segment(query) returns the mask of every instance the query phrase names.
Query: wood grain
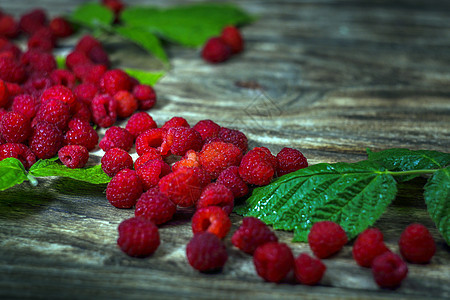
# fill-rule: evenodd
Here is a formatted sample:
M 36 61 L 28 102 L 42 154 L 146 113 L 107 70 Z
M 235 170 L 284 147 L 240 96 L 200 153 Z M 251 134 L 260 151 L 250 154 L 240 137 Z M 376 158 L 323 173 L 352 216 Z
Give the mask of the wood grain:
M 250 146 L 267 146 L 275 153 L 285 146 L 300 148 L 311 163 L 362 160 L 367 147 L 377 150 L 395 147 L 448 151 L 450 134 L 450 6 L 449 2 L 416 0 L 410 1 L 276 1 L 245 0 L 233 2 L 259 17 L 255 23 L 243 28 L 247 50 L 224 64 L 211 66 L 199 59 L 199 50 L 167 45 L 172 68 L 155 87 L 160 101 L 150 113 L 160 125 L 174 115 L 185 117 L 192 125 L 202 119 L 212 119 L 220 124 L 245 131 L 250 140 Z M 307 299 L 344 298 L 450 299 L 450 251 L 428 216 L 423 199 L 423 177 L 401 186 L 396 200 L 375 225 L 383 231 L 388 246 L 397 253 L 397 240 L 403 228 L 413 221 L 427 225 L 437 243 L 437 254 L 429 265 L 409 265 L 409 276 L 396 291 L 378 289 L 369 270 L 358 267 L 351 258 L 351 242 L 333 258 L 324 260 L 328 270 L 320 286 L 308 287 L 287 282 L 277 285 L 263 282 L 255 273 L 251 258 L 232 247 L 229 236 L 225 240 L 231 257 L 222 273 L 204 275 L 189 268 L 184 253 L 185 245 L 191 236 L 190 221 L 192 210 L 179 211 L 174 220 L 160 228 L 162 243 L 155 255 L 147 259 L 134 259 L 126 256 L 116 247 L 117 227 L 121 221 L 133 215 L 133 211 L 114 209 L 106 200 L 103 187 L 57 178 L 41 180 L 37 188 L 24 184 L 0 193 L 0 298 L 5 299 L 44 298 L 103 299 L 168 298 L 263 299 L 303 297 Z M 158 68 L 160 64 L 138 49 L 115 40 L 104 40 L 116 66 Z M 70 12 L 80 1 L 39 1 L 53 15 Z M 35 1 L 1 1 L 0 8 L 17 16 L 35 6 Z M 290 243 L 292 233 L 279 231 L 277 235 L 291 246 L 295 254 L 311 251 L 305 243 Z M 158 1 L 151 4 L 168 6 L 187 1 Z M 239 225 L 242 217 L 232 214 L 233 232 Z M 70 47 L 77 39 L 70 39 L 64 43 Z M 147 1 L 126 1 L 131 5 Z

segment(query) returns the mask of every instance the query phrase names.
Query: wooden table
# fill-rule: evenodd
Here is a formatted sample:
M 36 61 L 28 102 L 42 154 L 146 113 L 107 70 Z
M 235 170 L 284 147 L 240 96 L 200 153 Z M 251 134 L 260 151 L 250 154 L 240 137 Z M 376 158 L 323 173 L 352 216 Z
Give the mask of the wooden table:
M 202 119 L 213 119 L 221 125 L 241 129 L 249 138 L 251 147 L 266 146 L 275 154 L 285 145 L 303 150 L 310 163 L 345 161 L 352 162 L 364 159 L 366 147 L 376 150 L 395 147 L 449 151 L 450 123 L 450 8 L 449 2 L 420 0 L 404 1 L 278 1 L 244 0 L 234 2 L 249 12 L 259 16 L 256 22 L 243 28 L 246 44 L 245 52 L 226 63 L 213 67 L 199 59 L 199 51 L 168 45 L 172 69 L 155 87 L 159 98 L 158 106 L 150 112 L 159 125 L 174 115 L 185 117 L 192 125 Z M 389 247 L 396 253 L 399 234 L 410 222 L 421 222 L 429 228 L 437 243 L 437 253 L 429 265 L 409 265 L 409 276 L 396 291 L 379 289 L 373 281 L 370 270 L 358 267 L 351 257 L 351 242 L 335 257 L 324 261 L 328 269 L 320 285 L 312 287 L 288 283 L 276 284 L 266 283 L 256 275 L 251 258 L 232 247 L 229 235 L 225 240 L 231 257 L 222 273 L 211 275 L 200 274 L 189 266 L 185 257 L 185 246 L 191 235 L 189 210 L 178 212 L 173 221 L 160 227 L 161 246 L 152 257 L 145 259 L 130 258 L 121 252 L 116 245 L 118 223 L 133 215 L 133 211 L 113 208 L 104 197 L 106 188 L 59 178 L 41 180 L 36 188 L 26 183 L 0 193 L 0 299 L 44 298 L 113 299 L 158 298 L 269 299 L 318 298 L 450 298 L 450 250 L 437 231 L 427 213 L 422 196 L 424 179 L 400 186 L 398 197 L 375 226 L 382 230 Z M 113 59 L 117 67 L 147 64 L 151 70 L 159 66 L 151 57 L 142 55 L 141 60 L 129 55 L 129 48 L 107 44 L 108 49 L 114 48 Z M 80 1 L 45 0 L 40 2 L 53 15 L 71 11 Z M 18 15 L 35 6 L 35 1 L 1 1 L 2 10 Z M 281 241 L 289 243 L 295 254 L 310 250 L 306 244 L 290 242 L 293 233 L 277 232 Z M 166 6 L 187 1 L 150 1 L 157 5 Z M 233 232 L 243 218 L 232 213 Z M 131 4 L 146 1 L 126 1 Z

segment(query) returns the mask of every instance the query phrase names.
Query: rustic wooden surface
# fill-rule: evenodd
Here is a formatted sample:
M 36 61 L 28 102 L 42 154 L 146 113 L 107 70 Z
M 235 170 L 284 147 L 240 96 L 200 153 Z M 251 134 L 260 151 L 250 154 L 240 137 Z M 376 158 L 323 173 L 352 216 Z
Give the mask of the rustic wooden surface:
M 150 113 L 160 125 L 173 115 L 184 116 L 191 124 L 209 117 L 222 125 L 244 130 L 253 146 L 267 146 L 276 154 L 283 146 L 297 147 L 303 151 L 310 163 L 361 160 L 367 146 L 376 150 L 395 147 L 449 151 L 450 117 L 450 3 L 443 1 L 287 1 L 244 0 L 235 2 L 249 12 L 259 16 L 258 21 L 242 30 L 246 41 L 246 51 L 223 65 L 211 66 L 199 59 L 199 50 L 168 45 L 172 68 L 155 87 L 159 97 L 158 105 Z M 351 242 L 333 258 L 324 261 L 328 268 L 320 286 L 310 287 L 290 283 L 272 284 L 263 282 L 255 273 L 251 258 L 233 248 L 228 236 L 225 240 L 231 257 L 222 273 L 210 275 L 200 274 L 189 267 L 185 257 L 185 245 L 190 237 L 190 210 L 178 212 L 174 220 L 160 228 L 162 244 L 152 257 L 145 259 L 129 258 L 116 247 L 117 227 L 121 221 L 133 215 L 133 211 L 115 209 L 106 200 L 103 187 L 56 178 L 41 180 L 36 189 L 26 183 L 0 193 L 0 298 L 60 298 L 95 299 L 174 298 L 254 299 L 299 298 L 450 298 L 450 249 L 439 235 L 427 213 L 422 196 L 425 178 L 401 186 L 397 199 L 375 225 L 383 231 L 389 248 L 398 252 L 397 241 L 403 228 L 414 220 L 429 227 L 437 243 L 437 253 L 429 265 L 409 265 L 409 276 L 396 291 L 379 289 L 373 281 L 370 270 L 358 267 L 351 257 Z M 70 12 L 80 1 L 12 1 L 0 0 L 0 8 L 16 16 L 37 5 L 44 5 L 51 15 Z M 107 45 L 117 66 L 146 66 L 150 69 L 157 69 L 159 64 L 139 51 L 110 41 Z M 289 243 L 295 254 L 310 250 L 306 244 L 290 243 L 292 233 L 276 232 L 282 241 Z M 150 3 L 165 6 L 187 1 L 160 1 Z M 232 213 L 233 232 L 242 218 Z M 126 1 L 132 4 L 146 1 Z

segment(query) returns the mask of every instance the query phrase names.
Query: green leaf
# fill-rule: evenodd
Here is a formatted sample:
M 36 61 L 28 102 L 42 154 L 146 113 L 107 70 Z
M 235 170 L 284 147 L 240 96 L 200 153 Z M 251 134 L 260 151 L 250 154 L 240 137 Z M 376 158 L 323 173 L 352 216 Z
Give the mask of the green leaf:
M 385 173 L 383 168 L 373 162 L 364 161 L 356 163 L 317 164 L 283 176 L 267 186 L 255 189 L 251 197 L 247 200 L 245 205 L 234 209 L 237 213 L 247 216 L 253 216 L 258 218 L 277 229 L 294 231 L 294 241 L 307 241 L 307 236 L 312 225 L 318 221 L 331 220 L 341 225 L 350 239 L 373 224 L 382 214 L 395 197 L 397 190 L 395 181 L 392 175 Z
M 390 171 L 404 171 L 417 170 L 438 169 L 450 164 L 450 153 L 445 153 L 436 151 L 422 150 L 415 151 L 401 148 L 393 148 L 377 152 L 368 151 L 368 159 L 381 165 Z M 395 177 L 400 182 L 407 181 L 421 174 L 413 174 L 411 175 Z
M 57 65 L 57 68 L 60 69 L 66 69 L 66 57 L 59 55 L 55 57 Z
M 127 25 L 142 28 L 159 35 L 168 40 L 187 46 L 197 47 L 203 45 L 210 37 L 218 35 L 226 25 L 237 25 L 249 23 L 254 19 L 236 6 L 229 4 L 222 4 L 202 3 L 198 4 L 179 6 L 167 9 L 158 9 L 146 7 L 131 7 L 123 11 L 120 19 Z
M 68 177 L 74 179 L 91 183 L 96 184 L 108 183 L 111 178 L 105 174 L 101 168 L 101 165 L 97 165 L 89 167 L 75 169 L 71 169 L 55 161 L 57 159 L 50 159 L 48 160 L 40 160 L 31 167 L 29 171 L 33 176 L 40 177 L 55 176 L 64 177 Z
M 139 28 L 127 27 L 119 27 L 114 29 L 115 31 L 123 37 L 135 43 L 154 55 L 163 62 L 168 63 L 168 59 L 163 47 L 162 46 L 159 39 L 152 33 L 148 31 Z
M 14 158 L 7 158 L 0 161 L 0 191 L 5 190 L 13 186 L 21 183 L 26 180 L 28 180 L 26 171 L 22 163 L 18 159 Z
M 129 75 L 137 79 L 140 83 L 149 85 L 153 86 L 163 75 L 164 77 L 164 72 L 149 72 L 141 70 L 129 68 L 125 68 L 124 71 Z
M 428 211 L 431 217 L 435 223 L 437 228 L 442 235 L 449 246 L 450 246 L 450 167 L 436 171 L 428 181 L 424 188 L 424 196 Z
M 96 29 L 99 27 L 104 27 L 109 28 L 115 18 L 113 12 L 104 6 L 94 2 L 90 2 L 79 6 L 77 8 L 73 13 L 70 18 L 72 22 L 88 27 L 92 29 Z

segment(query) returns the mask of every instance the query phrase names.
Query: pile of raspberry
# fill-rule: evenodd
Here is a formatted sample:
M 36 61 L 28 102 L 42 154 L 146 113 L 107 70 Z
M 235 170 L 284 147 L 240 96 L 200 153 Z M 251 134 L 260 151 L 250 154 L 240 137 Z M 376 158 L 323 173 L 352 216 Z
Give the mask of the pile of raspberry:
M 80 168 L 86 164 L 91 150 L 96 149 L 99 139 L 95 126 L 106 128 L 111 126 L 119 119 L 129 118 L 136 110 L 148 110 L 156 104 L 156 94 L 152 87 L 140 83 L 120 69 L 109 69 L 110 63 L 108 55 L 99 41 L 89 35 L 83 36 L 66 59 L 67 69 L 57 69 L 57 64 L 52 52 L 60 39 L 71 35 L 73 31 L 71 24 L 61 17 L 56 17 L 50 20 L 43 9 L 36 9 L 23 15 L 17 21 L 10 15 L 0 12 L 0 160 L 10 157 L 18 158 L 28 170 L 39 159 L 47 159 L 58 155 L 61 161 L 70 168 Z M 21 34 L 28 37 L 26 50 L 22 50 L 12 40 Z M 113 1 L 103 1 L 105 5 L 112 5 Z

